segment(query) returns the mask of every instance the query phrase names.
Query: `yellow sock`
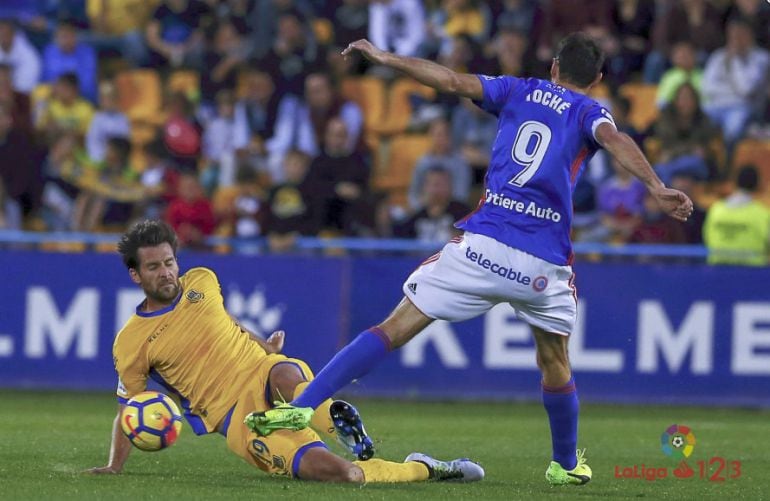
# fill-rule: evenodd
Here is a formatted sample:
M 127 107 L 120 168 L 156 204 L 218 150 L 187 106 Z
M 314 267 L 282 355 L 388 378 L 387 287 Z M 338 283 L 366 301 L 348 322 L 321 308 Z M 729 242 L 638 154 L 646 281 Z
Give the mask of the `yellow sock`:
M 365 482 L 370 483 L 386 483 L 426 481 L 429 477 L 429 472 L 427 466 L 419 462 L 411 461 L 404 463 L 397 463 L 380 459 L 371 459 L 367 461 L 354 461 L 354 463 L 364 471 Z
M 310 426 L 317 432 L 330 438 L 336 439 L 336 432 L 330 413 L 330 407 L 333 400 L 327 399 L 316 408 L 311 420 Z M 293 397 L 292 398 L 298 397 L 310 383 L 309 381 L 305 381 L 296 385 Z

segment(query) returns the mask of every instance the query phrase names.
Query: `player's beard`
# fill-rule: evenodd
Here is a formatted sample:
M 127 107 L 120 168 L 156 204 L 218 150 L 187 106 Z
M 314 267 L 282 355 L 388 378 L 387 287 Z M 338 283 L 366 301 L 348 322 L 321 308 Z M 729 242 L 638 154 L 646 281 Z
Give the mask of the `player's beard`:
M 180 290 L 180 285 L 178 279 L 176 281 L 162 284 L 157 287 L 156 289 L 151 291 L 145 289 L 145 294 L 154 301 L 161 304 L 171 304 L 178 295 Z

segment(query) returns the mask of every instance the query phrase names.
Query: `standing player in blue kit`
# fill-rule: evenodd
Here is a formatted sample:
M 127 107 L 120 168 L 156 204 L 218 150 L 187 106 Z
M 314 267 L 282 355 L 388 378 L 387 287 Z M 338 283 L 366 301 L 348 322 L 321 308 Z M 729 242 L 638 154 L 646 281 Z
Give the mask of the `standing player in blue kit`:
M 602 79 L 603 54 L 594 41 L 580 32 L 563 39 L 551 67 L 551 81 L 528 78 L 460 74 L 428 60 L 398 56 L 378 49 L 365 39 L 351 43 L 342 54 L 359 51 L 375 63 L 395 68 L 438 91 L 472 98 L 480 107 L 498 117 L 498 131 L 485 180 L 485 192 L 477 208 L 455 225 L 465 233 L 449 242 L 439 253 L 427 259 L 403 283 L 404 298 L 384 322 L 361 333 L 328 363 L 298 398 L 283 406 L 246 418 L 253 430 L 269 433 L 272 427 L 303 428 L 312 409 L 350 382 L 363 376 L 395 349 L 405 344 L 434 320 L 461 321 L 481 315 L 499 303 L 509 303 L 520 319 L 532 327 L 542 379 L 543 402 L 550 421 L 553 453 L 545 479 L 553 485 L 586 484 L 593 474 L 577 444 L 579 402 L 568 356 L 568 339 L 575 326 L 577 300 L 572 269 L 573 254 L 570 239 L 573 187 L 588 161 L 599 148 L 605 148 L 622 166 L 641 180 L 667 215 L 684 222 L 694 209 L 691 201 L 684 193 L 665 187 L 633 140 L 617 130 L 609 112 L 585 94 Z

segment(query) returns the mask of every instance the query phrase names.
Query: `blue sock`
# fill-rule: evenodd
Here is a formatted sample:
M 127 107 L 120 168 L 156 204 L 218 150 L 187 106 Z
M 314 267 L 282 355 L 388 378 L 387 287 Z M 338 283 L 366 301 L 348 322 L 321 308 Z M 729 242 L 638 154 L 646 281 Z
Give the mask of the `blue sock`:
M 380 329 L 375 327 L 363 332 L 334 356 L 330 362 L 323 368 L 299 396 L 290 403 L 297 407 L 311 407 L 315 409 L 322 402 L 355 379 L 362 377 L 382 361 L 391 351 L 390 340 Z
M 574 378 L 570 379 L 563 387 L 550 387 L 543 385 L 542 389 L 543 403 L 549 417 L 552 438 L 553 460 L 557 462 L 568 471 L 576 467 L 577 461 L 576 457 L 579 404 Z

